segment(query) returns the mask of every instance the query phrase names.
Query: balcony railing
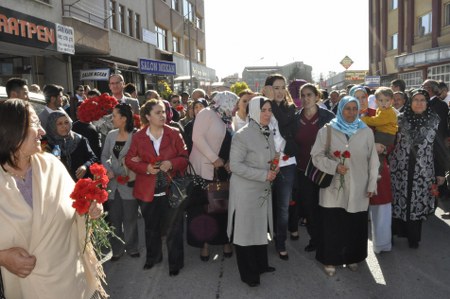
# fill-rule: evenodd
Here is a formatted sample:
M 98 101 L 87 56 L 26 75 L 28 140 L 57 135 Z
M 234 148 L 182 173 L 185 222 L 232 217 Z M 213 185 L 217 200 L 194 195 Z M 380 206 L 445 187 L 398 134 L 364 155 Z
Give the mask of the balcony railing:
M 66 16 L 73 17 L 88 23 L 94 26 L 102 28 L 107 28 L 107 21 L 108 20 L 103 17 L 90 12 L 81 8 L 70 5 L 64 5 L 64 16 Z

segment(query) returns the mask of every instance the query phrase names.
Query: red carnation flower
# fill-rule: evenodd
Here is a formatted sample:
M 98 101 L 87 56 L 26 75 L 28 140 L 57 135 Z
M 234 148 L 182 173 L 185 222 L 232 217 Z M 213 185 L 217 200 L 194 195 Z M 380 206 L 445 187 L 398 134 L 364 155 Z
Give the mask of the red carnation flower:
M 343 158 L 350 158 L 351 155 L 349 151 L 347 150 L 342 153 Z
M 117 182 L 122 185 L 125 185 L 129 180 L 129 176 L 118 176 L 117 178 Z
M 286 161 L 291 157 L 287 155 L 283 155 L 282 160 L 284 161 Z
M 289 202 L 289 206 L 295 206 L 296 204 L 297 203 L 293 200 L 292 200 L 290 201 Z
M 182 105 L 178 105 L 177 107 L 176 105 L 176 109 L 175 107 L 176 111 L 180 111 L 179 112 L 184 110 L 184 106 Z
M 89 167 L 89 168 L 92 175 L 97 178 L 101 178 L 101 177 L 105 176 L 107 171 L 106 170 L 101 164 L 95 163 Z
M 141 126 L 141 120 L 139 115 L 137 114 L 133 114 L 134 127 L 136 128 L 140 128 Z
M 336 151 L 333 153 L 335 157 L 340 158 L 341 156 L 341 152 L 340 151 Z

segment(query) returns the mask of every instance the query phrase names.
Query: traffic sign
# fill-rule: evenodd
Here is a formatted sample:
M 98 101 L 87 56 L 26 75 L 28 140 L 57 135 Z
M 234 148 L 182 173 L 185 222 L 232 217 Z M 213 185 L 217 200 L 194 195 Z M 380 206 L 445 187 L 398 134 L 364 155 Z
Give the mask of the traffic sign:
M 346 69 L 348 69 L 353 63 L 352 59 L 350 57 L 346 56 L 340 61 L 340 64 Z

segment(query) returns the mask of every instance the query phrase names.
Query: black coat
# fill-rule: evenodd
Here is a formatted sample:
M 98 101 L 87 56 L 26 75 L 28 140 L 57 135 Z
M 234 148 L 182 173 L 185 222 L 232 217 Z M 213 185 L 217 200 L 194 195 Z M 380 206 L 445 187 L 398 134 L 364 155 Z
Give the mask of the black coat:
M 279 106 L 274 101 L 272 107 L 273 114 L 277 120 L 281 136 L 286 140 L 286 144 L 283 151 L 285 155 L 292 156 L 296 156 L 298 150 L 297 145 L 295 142 L 295 136 L 297 129 L 296 114 L 297 110 L 294 104 L 289 104 L 284 100 Z

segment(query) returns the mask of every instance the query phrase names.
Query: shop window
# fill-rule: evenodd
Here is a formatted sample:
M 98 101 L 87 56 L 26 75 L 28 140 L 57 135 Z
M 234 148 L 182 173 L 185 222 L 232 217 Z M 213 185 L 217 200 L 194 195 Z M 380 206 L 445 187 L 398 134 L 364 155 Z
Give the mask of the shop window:
M 157 35 L 157 47 L 162 50 L 167 50 L 167 31 L 157 26 L 155 26 L 155 30 Z
M 407 88 L 416 88 L 420 87 L 423 81 L 424 81 L 422 77 L 422 71 L 413 71 L 415 72 L 402 73 L 398 75 L 398 78 L 404 80 L 406 84 Z
M 449 84 L 450 80 L 450 64 L 445 64 L 443 65 L 436 66 L 432 67 L 429 67 L 428 70 L 427 78 L 432 79 L 438 81 L 443 81 L 448 84 Z
M 430 11 L 430 13 L 423 15 L 418 19 L 418 34 L 419 36 L 423 36 L 428 34 L 431 33 L 432 29 L 432 14 Z

